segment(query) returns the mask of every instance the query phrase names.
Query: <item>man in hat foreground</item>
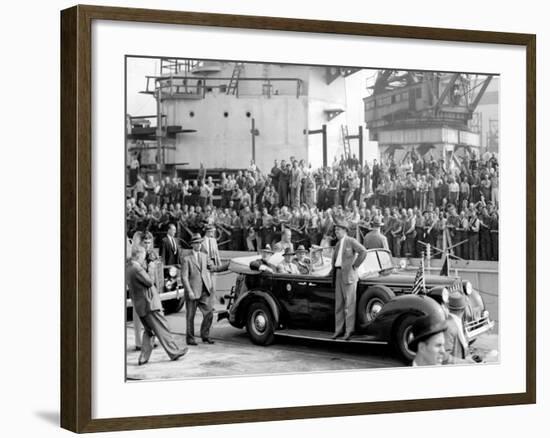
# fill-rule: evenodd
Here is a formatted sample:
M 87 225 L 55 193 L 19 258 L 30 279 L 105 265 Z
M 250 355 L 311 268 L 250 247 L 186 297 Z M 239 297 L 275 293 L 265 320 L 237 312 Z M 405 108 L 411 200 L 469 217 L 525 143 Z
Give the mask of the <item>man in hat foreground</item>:
M 450 294 L 449 301 L 447 305 L 449 312 L 447 320 L 448 328 L 445 334 L 445 344 L 446 356 L 444 360 L 444 364 L 475 363 L 477 362 L 469 353 L 469 344 L 466 338 L 464 329 L 462 319 L 466 305 L 466 299 L 462 293 L 455 291 Z
M 142 365 L 148 362 L 153 348 L 153 336 L 156 336 L 171 360 L 177 360 L 187 353 L 187 347 L 182 348 L 178 347 L 168 326 L 168 323 L 163 313 L 161 301 L 156 288 L 154 282 L 144 268 L 146 253 L 146 249 L 141 246 L 137 246 L 132 249 L 131 259 L 127 267 L 126 275 L 130 296 L 134 307 L 144 328 L 141 352 L 137 364 Z
M 276 269 L 276 266 L 270 263 L 269 261 L 273 253 L 270 245 L 268 243 L 261 251 L 261 258 L 250 262 L 249 266 L 251 270 L 262 271 L 273 273 Z
M 296 266 L 300 274 L 309 275 L 312 271 L 312 267 L 311 260 L 306 256 L 308 252 L 303 245 L 299 245 L 296 251 L 296 257 L 293 262 Z
M 287 274 L 299 274 L 298 267 L 292 262 L 293 256 L 296 254 L 290 248 L 286 248 L 283 254 L 283 260 L 277 267 L 277 272 Z
M 356 291 L 358 279 L 358 275 L 357 270 L 364 260 L 366 256 L 367 252 L 364 246 L 348 235 L 348 226 L 343 222 L 337 222 L 335 225 L 335 233 L 338 240 L 332 256 L 332 278 L 335 291 L 335 331 L 332 338 L 335 339 L 340 336 L 344 335 L 344 340 L 349 340 L 355 328 L 356 304 Z
M 409 348 L 417 354 L 412 363 L 412 367 L 421 366 L 427 366 L 442 365 L 446 356 L 445 345 L 445 338 L 444 334 L 448 326 L 442 309 L 441 312 L 424 316 L 416 320 L 412 327 L 413 338 L 409 343 Z
M 371 230 L 365 237 L 363 242 L 366 249 L 373 249 L 378 248 L 385 249 L 389 249 L 387 238 L 381 233 L 380 229 L 383 225 L 383 224 L 379 216 L 376 216 L 371 223 Z
M 213 319 L 213 306 L 214 292 L 210 272 L 217 272 L 223 270 L 223 267 L 217 267 L 209 260 L 207 255 L 201 251 L 201 245 L 203 241 L 200 234 L 193 234 L 191 242 L 192 250 L 191 254 L 184 257 L 181 261 L 181 277 L 184 288 L 184 294 L 186 306 L 186 340 L 188 345 L 196 345 L 194 330 L 194 322 L 197 306 L 203 315 L 203 319 L 200 330 L 200 335 L 203 343 L 210 344 L 214 343 L 209 334 Z

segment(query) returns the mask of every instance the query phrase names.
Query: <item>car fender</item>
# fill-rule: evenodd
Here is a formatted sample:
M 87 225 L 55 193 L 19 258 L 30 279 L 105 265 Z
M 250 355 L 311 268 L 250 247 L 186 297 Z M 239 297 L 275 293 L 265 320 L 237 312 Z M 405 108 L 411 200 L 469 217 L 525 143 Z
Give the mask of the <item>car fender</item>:
M 415 294 L 416 295 L 409 294 L 399 296 L 386 303 L 374 321 L 373 321 L 366 327 L 367 333 L 377 336 L 381 340 L 390 342 L 395 325 L 403 318 L 408 315 L 422 316 L 441 311 L 441 305 L 435 300 L 427 295 Z
M 278 304 L 271 294 L 265 291 L 259 290 L 250 290 L 242 293 L 233 304 L 230 311 L 229 318 L 230 323 L 234 326 L 240 328 L 244 327 L 246 320 L 246 312 L 251 302 L 259 300 L 265 302 L 269 307 L 273 315 L 275 322 L 275 327 L 278 327 L 280 315 L 280 309 Z

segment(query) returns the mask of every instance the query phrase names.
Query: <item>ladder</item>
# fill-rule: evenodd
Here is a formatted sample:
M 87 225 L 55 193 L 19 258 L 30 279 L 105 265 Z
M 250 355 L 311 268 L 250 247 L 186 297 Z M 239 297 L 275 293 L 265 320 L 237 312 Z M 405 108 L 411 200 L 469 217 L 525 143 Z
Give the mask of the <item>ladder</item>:
M 348 126 L 346 125 L 341 125 L 342 137 L 343 144 L 344 150 L 344 158 L 347 159 L 351 157 L 351 150 L 350 146 L 349 135 Z
M 241 63 L 235 63 L 235 64 L 226 92 L 227 95 L 231 94 L 233 95 L 237 94 L 238 88 L 238 81 L 243 69 L 244 69 L 244 63 L 240 62 Z

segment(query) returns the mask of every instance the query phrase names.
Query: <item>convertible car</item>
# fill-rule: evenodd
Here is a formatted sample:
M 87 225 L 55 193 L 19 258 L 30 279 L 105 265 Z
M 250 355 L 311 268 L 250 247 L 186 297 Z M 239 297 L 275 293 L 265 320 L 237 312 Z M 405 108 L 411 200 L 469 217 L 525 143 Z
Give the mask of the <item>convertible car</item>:
M 412 289 L 416 271 L 394 266 L 390 252 L 382 249 L 368 250 L 364 261 L 358 269 L 359 279 L 357 292 L 356 329 L 350 341 L 368 344 L 390 344 L 405 362 L 411 361 L 415 355 L 408 347 L 413 322 L 420 316 L 443 311 L 450 292 L 456 290 L 465 295 L 467 303 L 464 322 L 467 337 L 470 343 L 493 326 L 480 294 L 472 288 L 471 283 L 454 277 L 430 275 L 425 275 L 426 293 L 413 294 Z M 254 344 L 268 345 L 274 341 L 275 334 L 295 337 L 330 340 L 334 329 L 334 312 L 335 300 L 331 274 L 331 258 L 322 254 L 311 254 L 314 268 L 313 272 L 307 275 L 287 274 L 254 271 L 249 268 L 250 262 L 259 256 L 234 258 L 230 265 L 230 270 L 238 274 L 236 283 L 227 297 L 227 310 L 219 315 L 219 319 L 227 317 L 232 327 L 245 328 Z M 282 255 L 276 252 L 268 262 L 276 265 L 281 261 Z M 333 342 L 347 342 L 340 339 Z

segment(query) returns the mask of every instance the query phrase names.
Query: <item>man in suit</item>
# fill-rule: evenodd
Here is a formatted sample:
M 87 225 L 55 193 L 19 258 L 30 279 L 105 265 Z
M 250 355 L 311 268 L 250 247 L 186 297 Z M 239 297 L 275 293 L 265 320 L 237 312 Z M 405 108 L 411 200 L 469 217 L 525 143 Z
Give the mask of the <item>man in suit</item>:
M 412 333 L 413 337 L 409 343 L 409 348 L 416 353 L 415 357 L 411 365 L 414 367 L 423 366 L 427 366 L 442 365 L 445 357 L 445 338 L 444 334 L 448 326 L 443 309 L 439 312 L 420 317 L 414 323 L 412 327 Z
M 251 270 L 274 273 L 277 267 L 269 262 L 273 252 L 269 244 L 262 249 L 261 254 L 261 258 L 250 262 L 249 266 Z
M 296 251 L 296 257 L 293 262 L 297 267 L 300 274 L 309 275 L 312 271 L 312 267 L 311 260 L 307 256 L 308 252 L 303 245 L 299 245 Z
M 168 323 L 163 314 L 161 301 L 153 281 L 148 273 L 144 269 L 146 250 L 144 247 L 138 246 L 132 249 L 132 256 L 127 268 L 126 275 L 130 296 L 134 307 L 144 327 L 144 332 L 141 353 L 138 362 L 139 366 L 148 362 L 153 348 L 152 341 L 153 336 L 156 336 L 171 360 L 176 360 L 185 355 L 187 351 L 187 347 L 181 348 L 175 342 L 173 336 L 168 327 Z
M 283 254 L 283 260 L 277 267 L 277 272 L 287 274 L 299 274 L 299 271 L 296 265 L 292 262 L 293 256 L 296 254 L 290 248 L 286 248 Z
M 160 255 L 165 265 L 173 265 L 178 263 L 178 247 L 177 242 L 175 237 L 176 233 L 176 227 L 173 223 L 169 224 L 166 237 L 162 240 L 160 248 Z
M 335 331 L 332 338 L 335 339 L 340 336 L 344 335 L 344 340 L 349 340 L 355 328 L 356 302 L 356 291 L 358 279 L 357 269 L 365 259 L 367 252 L 364 246 L 348 235 L 348 227 L 346 223 L 338 221 L 335 225 L 335 232 L 338 242 L 333 252 L 332 261 L 332 276 L 335 293 Z
M 383 225 L 383 224 L 379 216 L 376 216 L 371 223 L 371 230 L 365 237 L 364 242 L 364 246 L 368 249 L 382 248 L 383 249 L 389 249 L 387 238 L 381 233 L 380 229 Z
M 214 292 L 212 286 L 210 271 L 217 272 L 223 269 L 212 264 L 205 253 L 201 251 L 201 245 L 203 240 L 200 234 L 193 234 L 191 242 L 192 248 L 191 254 L 182 258 L 181 263 L 181 278 L 184 289 L 186 308 L 186 321 L 187 325 L 186 332 L 186 340 L 188 345 L 196 345 L 194 330 L 194 322 L 197 306 L 203 315 L 203 319 L 200 330 L 200 335 L 203 343 L 210 344 L 214 343 L 209 334 L 213 319 L 213 304 Z
M 445 344 L 446 356 L 443 362 L 445 364 L 477 363 L 469 353 L 469 345 L 465 335 L 462 319 L 466 305 L 466 301 L 463 294 L 457 291 L 450 294 L 447 306 L 449 311 L 447 319 L 448 328 L 445 334 Z

